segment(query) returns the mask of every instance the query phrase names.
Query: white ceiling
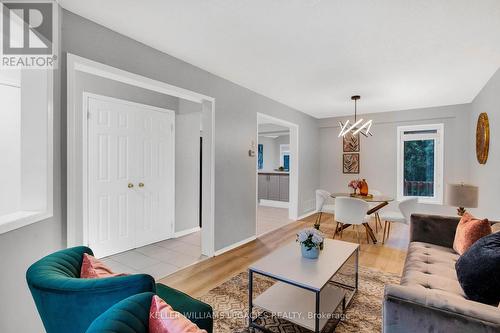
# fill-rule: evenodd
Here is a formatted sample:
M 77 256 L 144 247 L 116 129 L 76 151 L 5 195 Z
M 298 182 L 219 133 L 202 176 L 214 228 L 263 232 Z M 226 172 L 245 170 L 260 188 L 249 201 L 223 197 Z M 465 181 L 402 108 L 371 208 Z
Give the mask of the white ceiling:
M 84 0 L 59 0 L 63 7 L 123 34 L 304 112 L 317 117 L 352 114 L 353 106 L 349 96 L 356 94 L 363 95 L 358 108 L 360 113 L 377 112 L 464 103 L 470 102 L 500 66 L 500 1 L 496 0 L 228 0 Z

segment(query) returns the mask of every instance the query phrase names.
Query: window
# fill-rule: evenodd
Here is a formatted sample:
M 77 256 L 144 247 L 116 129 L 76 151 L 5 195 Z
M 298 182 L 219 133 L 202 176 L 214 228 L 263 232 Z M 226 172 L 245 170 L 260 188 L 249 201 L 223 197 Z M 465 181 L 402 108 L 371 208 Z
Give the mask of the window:
M 420 202 L 425 203 L 443 204 L 443 135 L 444 129 L 443 124 L 434 124 L 432 125 L 426 125 L 404 126 L 398 127 L 397 134 L 398 134 L 397 181 L 398 200 L 402 200 L 413 197 L 418 197 Z
M 290 145 L 288 144 L 280 144 L 280 167 L 282 167 L 287 171 L 289 171 L 290 165 Z
M 46 70 L 28 70 L 2 69 L 0 73 L 0 151 L 1 157 L 0 162 L 0 185 L 0 234 L 46 218 L 52 216 L 52 84 L 52 71 Z

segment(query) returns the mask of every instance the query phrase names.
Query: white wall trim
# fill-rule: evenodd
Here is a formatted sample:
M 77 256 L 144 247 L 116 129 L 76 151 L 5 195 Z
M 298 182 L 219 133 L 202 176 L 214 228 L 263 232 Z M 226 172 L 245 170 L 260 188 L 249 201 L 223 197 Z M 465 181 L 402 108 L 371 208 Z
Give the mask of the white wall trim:
M 252 236 L 248 238 L 230 245 L 219 250 L 215 251 L 215 256 L 217 256 L 236 248 L 241 246 L 254 240 L 258 237 L 255 236 Z
M 49 218 L 53 216 L 52 212 L 50 211 L 40 213 L 40 212 L 23 211 L 19 211 L 6 215 L 0 217 L 0 234 L 4 233 L 26 226 Z
M 194 102 L 200 103 L 205 100 L 212 101 L 216 100 L 212 97 L 208 96 L 168 84 L 164 82 L 152 79 L 107 65 L 85 58 L 69 53 L 68 54 L 68 64 L 71 59 L 74 71 L 79 71 L 98 76 L 112 80 L 139 87 L 164 94 L 170 95 Z
M 87 114 L 77 114 L 77 104 L 80 100 L 80 96 L 75 96 L 77 72 L 87 73 L 138 87 L 184 99 L 202 104 L 202 119 L 204 131 L 204 146 L 203 175 L 202 193 L 203 207 L 202 254 L 212 257 L 215 251 L 214 219 L 215 209 L 214 203 L 215 187 L 215 99 L 204 95 L 139 75 L 68 53 L 67 58 L 67 247 L 86 243 L 82 237 L 83 219 L 82 203 L 79 197 L 82 193 L 82 188 L 77 185 L 83 178 L 82 165 L 83 130 L 86 132 Z
M 410 198 L 403 196 L 403 184 L 402 180 L 403 176 L 403 153 L 402 136 L 405 131 L 437 130 L 437 144 L 435 148 L 436 149 L 435 172 L 434 176 L 435 188 L 434 197 L 418 197 L 419 203 L 436 204 L 441 205 L 443 204 L 444 190 L 444 156 L 445 152 L 444 131 L 444 123 L 438 123 L 436 124 L 425 124 L 402 126 L 397 126 L 397 157 L 396 161 L 397 165 L 397 178 L 396 182 L 397 194 L 397 200 L 400 201 Z M 425 135 L 416 135 L 416 139 L 421 139 L 417 137 L 419 136 L 425 139 Z
M 174 233 L 174 238 L 177 238 L 185 236 L 189 234 L 197 232 L 201 230 L 200 226 L 193 228 L 180 231 Z
M 288 209 L 290 205 L 289 206 L 289 202 L 280 201 L 268 200 L 264 199 L 260 199 L 259 204 L 259 205 L 264 206 L 280 208 L 284 208 Z

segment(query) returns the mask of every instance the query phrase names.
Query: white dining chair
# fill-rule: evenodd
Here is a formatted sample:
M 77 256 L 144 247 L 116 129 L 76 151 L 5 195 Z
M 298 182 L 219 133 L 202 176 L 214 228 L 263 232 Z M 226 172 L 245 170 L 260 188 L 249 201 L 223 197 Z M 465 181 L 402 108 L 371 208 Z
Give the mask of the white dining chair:
M 328 191 L 320 189 L 319 189 L 317 190 L 316 191 L 316 212 L 319 213 L 317 217 L 316 222 L 315 224 L 319 226 L 321 222 L 322 215 L 323 213 L 335 215 L 335 204 L 334 200 L 331 196 L 331 195 Z
M 373 215 L 375 219 L 375 225 L 376 233 L 378 233 L 378 228 L 379 226 L 382 230 L 382 226 L 379 214 L 380 214 L 380 210 L 374 213 L 373 214 Z M 369 190 L 369 193 L 375 196 L 381 196 L 382 194 L 382 192 L 378 190 L 374 189 L 370 189 L 372 190 Z M 369 203 L 369 209 L 371 209 L 379 205 L 380 203 L 375 202 L 373 203 Z
M 417 204 L 418 202 L 418 198 L 411 198 L 399 202 L 398 207 L 399 211 L 385 211 L 380 214 L 380 219 L 385 221 L 384 226 L 383 236 L 382 243 L 384 244 L 389 237 L 391 226 L 392 222 L 400 223 L 409 224 L 411 215 L 416 211 Z
M 344 228 L 344 224 L 348 224 L 352 225 L 357 234 L 358 242 L 359 244 L 360 242 L 359 226 L 366 222 L 366 212 L 368 211 L 369 207 L 368 203 L 362 199 L 346 197 L 337 197 L 335 204 L 335 218 L 336 224 L 334 236 L 338 233 L 340 226 L 340 238 L 342 238 L 342 233 Z M 368 237 L 368 233 L 366 233 L 367 243 L 369 242 Z

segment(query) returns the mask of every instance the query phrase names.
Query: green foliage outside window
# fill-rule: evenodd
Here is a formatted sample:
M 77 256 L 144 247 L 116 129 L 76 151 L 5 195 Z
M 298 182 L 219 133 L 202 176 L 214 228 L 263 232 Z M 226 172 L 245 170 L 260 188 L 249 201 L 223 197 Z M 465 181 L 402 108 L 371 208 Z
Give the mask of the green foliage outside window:
M 404 141 L 404 196 L 421 196 L 432 197 L 434 194 L 434 160 L 435 140 L 417 140 L 413 141 Z

